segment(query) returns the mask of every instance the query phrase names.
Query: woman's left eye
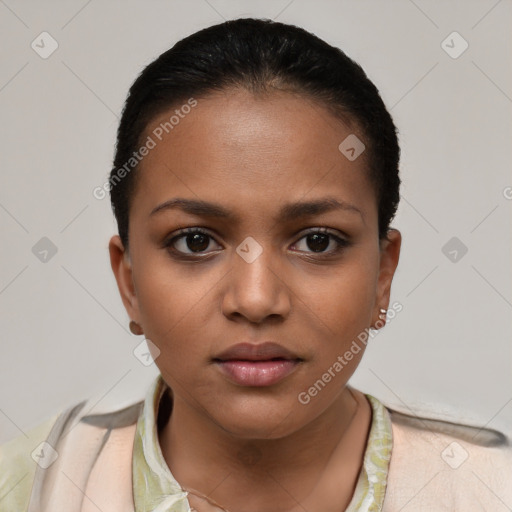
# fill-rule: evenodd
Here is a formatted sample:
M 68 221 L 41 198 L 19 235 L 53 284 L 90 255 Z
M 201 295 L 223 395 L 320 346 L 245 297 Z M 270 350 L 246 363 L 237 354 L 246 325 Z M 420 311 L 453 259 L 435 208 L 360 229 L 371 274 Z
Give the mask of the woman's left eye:
M 314 253 L 320 254 L 329 253 L 336 253 L 349 245 L 349 242 L 324 228 L 320 228 L 311 231 L 305 234 L 296 245 L 302 240 L 305 240 L 305 246 L 310 249 Z M 327 250 L 330 247 L 331 245 L 331 249 Z M 306 252 L 311 252 L 309 251 L 303 251 Z

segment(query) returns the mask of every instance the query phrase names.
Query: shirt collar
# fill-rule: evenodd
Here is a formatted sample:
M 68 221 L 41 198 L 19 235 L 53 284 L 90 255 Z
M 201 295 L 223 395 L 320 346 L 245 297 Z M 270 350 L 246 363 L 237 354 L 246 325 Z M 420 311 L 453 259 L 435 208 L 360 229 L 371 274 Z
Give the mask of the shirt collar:
M 135 512 L 191 512 L 187 497 L 187 492 L 182 489 L 172 474 L 163 456 L 158 439 L 157 420 L 160 401 L 168 387 L 160 373 L 151 385 L 145 398 L 143 408 L 137 422 L 133 451 L 132 470 Z M 373 411 L 371 425 L 363 463 L 352 500 L 345 512 L 377 512 L 381 510 L 386 489 L 388 469 L 392 448 L 392 427 L 388 411 L 381 402 L 371 395 L 366 394 Z

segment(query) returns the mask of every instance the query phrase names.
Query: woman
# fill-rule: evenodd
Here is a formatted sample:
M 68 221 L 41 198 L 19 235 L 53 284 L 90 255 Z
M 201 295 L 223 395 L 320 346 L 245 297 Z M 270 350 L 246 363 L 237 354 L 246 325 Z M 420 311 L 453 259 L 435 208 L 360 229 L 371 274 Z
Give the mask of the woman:
M 501 433 L 399 414 L 347 384 L 361 359 L 373 331 L 384 327 L 388 311 L 400 310 L 390 302 L 391 283 L 399 260 L 401 234 L 390 226 L 399 202 L 399 149 L 395 126 L 376 89 L 360 67 L 339 50 L 300 28 L 266 20 L 237 19 L 204 29 L 182 40 L 144 69 L 132 86 L 119 125 L 115 159 L 108 185 L 119 232 L 109 242 L 110 261 L 133 333 L 144 336 L 160 373 L 142 402 L 110 414 L 89 415 L 84 401 L 36 429 L 27 439 L 20 439 L 3 446 L 1 510 L 201 511 L 264 512 L 304 511 L 493 510 L 512 508 L 510 447 Z

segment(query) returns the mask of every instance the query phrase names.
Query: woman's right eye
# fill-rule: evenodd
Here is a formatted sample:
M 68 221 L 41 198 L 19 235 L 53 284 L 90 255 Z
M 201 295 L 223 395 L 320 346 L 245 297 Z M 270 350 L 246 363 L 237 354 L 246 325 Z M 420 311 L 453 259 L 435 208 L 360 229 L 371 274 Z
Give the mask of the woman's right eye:
M 164 247 L 169 248 L 173 252 L 183 255 L 194 255 L 203 253 L 210 246 L 210 242 L 214 238 L 207 232 L 198 228 L 189 228 L 181 230 L 174 236 L 164 242 Z

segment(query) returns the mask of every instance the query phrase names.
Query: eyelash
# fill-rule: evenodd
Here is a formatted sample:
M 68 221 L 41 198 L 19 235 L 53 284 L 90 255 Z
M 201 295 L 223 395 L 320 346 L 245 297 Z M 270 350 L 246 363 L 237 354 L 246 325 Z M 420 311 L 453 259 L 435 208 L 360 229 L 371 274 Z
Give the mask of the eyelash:
M 215 238 L 208 232 L 200 228 L 185 228 L 180 230 L 173 236 L 165 240 L 162 247 L 166 249 L 179 259 L 192 260 L 197 260 L 206 258 L 206 256 L 200 256 L 201 253 L 184 253 L 177 250 L 172 246 L 179 240 L 190 234 L 201 234 L 213 239 Z M 308 231 L 301 236 L 296 243 L 306 237 L 313 234 L 325 234 L 330 236 L 335 242 L 337 246 L 334 250 L 316 253 L 314 252 L 306 252 L 306 254 L 316 255 L 314 257 L 326 257 L 322 255 L 332 256 L 336 254 L 351 245 L 349 241 L 340 237 L 328 230 L 328 228 L 315 228 Z M 297 251 L 301 253 L 305 251 Z

